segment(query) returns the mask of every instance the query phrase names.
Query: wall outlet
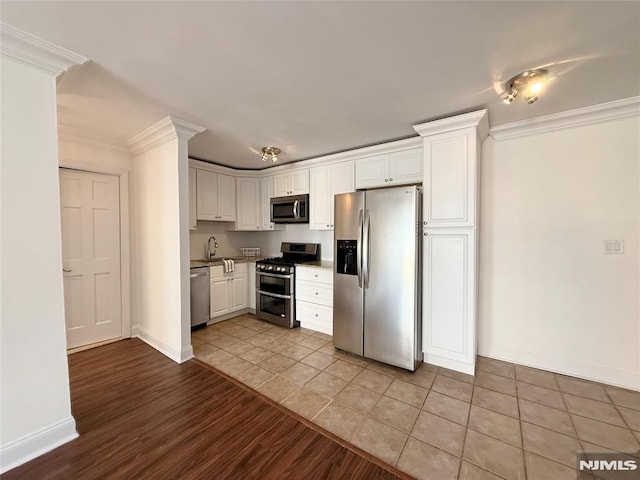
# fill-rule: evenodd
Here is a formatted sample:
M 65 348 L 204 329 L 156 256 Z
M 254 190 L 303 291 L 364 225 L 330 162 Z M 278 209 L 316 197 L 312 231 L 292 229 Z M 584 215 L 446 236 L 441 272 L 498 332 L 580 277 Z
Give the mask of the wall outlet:
M 624 240 L 604 240 L 604 247 L 603 254 L 624 254 Z

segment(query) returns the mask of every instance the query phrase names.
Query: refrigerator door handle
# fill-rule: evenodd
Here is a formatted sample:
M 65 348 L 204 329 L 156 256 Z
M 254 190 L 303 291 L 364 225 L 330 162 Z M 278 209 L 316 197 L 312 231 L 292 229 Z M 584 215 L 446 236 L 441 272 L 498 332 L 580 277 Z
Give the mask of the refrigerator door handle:
M 363 238 L 362 245 L 363 243 L 362 262 L 363 284 L 364 288 L 368 288 L 369 280 L 369 255 L 370 247 L 369 249 L 370 233 L 370 220 L 369 211 L 367 208 L 364 212 L 364 222 L 362 230 L 363 232 Z
M 363 224 L 363 211 L 362 208 L 359 212 L 358 221 L 358 235 L 356 253 L 356 258 L 358 282 L 358 287 L 361 288 L 362 286 L 362 252 L 363 244 L 362 246 Z

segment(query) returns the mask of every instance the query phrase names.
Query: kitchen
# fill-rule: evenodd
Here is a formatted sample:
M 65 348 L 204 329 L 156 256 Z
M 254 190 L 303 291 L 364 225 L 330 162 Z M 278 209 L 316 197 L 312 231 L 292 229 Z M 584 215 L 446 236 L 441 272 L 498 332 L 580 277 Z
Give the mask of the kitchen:
M 608 447 L 597 432 L 608 432 L 618 439 L 614 451 L 633 451 L 638 432 L 634 417 L 640 353 L 638 332 L 637 71 L 637 11 L 632 4 L 588 4 L 575 11 L 568 5 L 547 5 L 539 12 L 533 4 L 509 5 L 379 4 L 365 15 L 391 49 L 368 54 L 366 24 L 355 34 L 362 5 L 289 5 L 299 20 L 290 32 L 299 42 L 268 34 L 251 46 L 259 58 L 283 52 L 300 63 L 296 75 L 282 75 L 284 62 L 265 63 L 239 55 L 230 61 L 216 34 L 240 49 L 263 25 L 252 15 L 236 15 L 243 5 L 162 6 L 158 9 L 193 26 L 214 13 L 227 19 L 215 33 L 193 27 L 185 39 L 196 54 L 178 53 L 162 30 L 166 18 L 145 24 L 156 50 L 124 34 L 103 50 L 76 27 L 111 23 L 118 8 L 118 18 L 145 18 L 140 5 L 97 6 L 94 13 L 81 4 L 72 12 L 62 4 L 39 6 L 50 14 L 40 16 L 28 3 L 3 6 L 4 19 L 22 30 L 2 26 L 3 45 L 50 50 L 48 73 L 20 67 L 19 60 L 2 60 L 10 82 L 3 82 L 3 115 L 14 133 L 3 137 L 3 159 L 20 159 L 3 184 L 2 205 L 21 206 L 3 214 L 3 238 L 15 253 L 3 257 L 3 317 L 15 319 L 2 332 L 2 362 L 16 374 L 2 377 L 4 416 L 17 419 L 3 430 L 3 467 L 47 446 L 71 440 L 77 434 L 70 406 L 64 315 L 76 315 L 62 294 L 79 274 L 80 263 L 66 255 L 68 224 L 26 221 L 35 218 L 57 218 L 60 204 L 58 166 L 71 176 L 82 170 L 110 176 L 110 206 L 119 216 L 120 264 L 109 272 L 120 287 L 116 338 L 136 337 L 187 369 L 202 352 L 244 369 L 244 355 L 252 350 L 252 382 L 264 374 L 253 367 L 274 357 L 290 370 L 270 391 L 278 396 L 303 378 L 333 400 L 320 408 L 351 418 L 350 440 L 363 452 L 393 452 L 385 461 L 419 477 L 414 458 L 434 455 L 462 478 L 477 470 L 503 478 L 520 478 L 550 468 L 566 476 L 575 472 L 575 445 Z M 423 363 L 412 377 L 365 357 L 334 351 L 330 336 L 338 299 L 333 289 L 338 240 L 344 241 L 345 263 L 353 234 L 340 239 L 331 199 L 335 193 L 386 190 L 405 173 L 404 185 L 422 185 L 425 226 L 421 224 L 423 308 Z M 301 327 L 285 332 L 250 315 L 253 276 L 240 248 L 259 248 L 262 257 L 281 256 L 283 244 L 320 244 L 320 262 L 332 262 L 331 268 L 296 266 L 296 281 L 309 283 Z M 216 271 L 213 324 L 191 335 L 189 263 L 205 256 L 208 239 L 216 257 L 236 257 L 235 272 Z M 309 195 L 309 224 L 272 224 L 268 210 L 271 198 Z M 536 103 L 517 96 L 509 77 L 537 66 L 554 75 Z M 210 72 L 163 80 L 156 75 L 143 81 L 144 62 L 174 61 L 164 72 L 183 72 L 216 52 Z M 319 75 L 313 51 L 320 24 L 336 33 L 322 43 L 337 56 L 334 71 L 355 75 Z M 508 47 L 506 25 L 536 28 L 540 38 L 553 38 L 530 48 L 536 55 Z M 435 64 L 443 71 L 435 75 L 426 56 L 439 35 L 450 39 L 452 54 Z M 320 403 L 305 387 L 282 398 L 290 410 Z M 513 464 L 496 464 L 497 455 L 477 456 L 478 450 L 503 446 Z M 462 24 L 458 40 L 440 28 L 453 18 Z M 262 163 L 261 148 L 280 147 L 277 161 Z M 261 7 L 261 19 L 274 18 L 285 6 Z M 384 27 L 390 17 L 409 27 L 394 34 Z M 490 25 L 479 36 L 470 19 L 480 17 Z M 38 281 L 39 302 L 24 301 Z M 404 62 L 396 51 L 413 52 L 403 58 L 425 58 L 425 62 Z M 61 17 L 84 19 L 60 30 Z M 48 342 L 33 339 L 33 319 Z M 566 47 L 566 34 L 580 38 L 580 46 Z M 44 116 L 40 103 L 23 99 L 41 99 L 53 106 Z M 619 27 L 605 35 L 603 16 Z M 35 352 L 49 361 L 36 367 L 31 360 Z M 317 411 L 328 432 L 336 424 Z M 365 414 L 354 398 L 364 398 L 370 406 Z M 470 81 L 462 88 L 457 82 L 463 70 Z M 542 424 L 541 411 L 559 420 Z M 366 443 L 365 438 L 382 438 L 384 446 Z M 56 49 L 32 34 L 74 51 Z M 381 54 L 387 67 L 372 69 Z M 314 286 L 315 268 L 325 280 Z M 137 97 L 130 84 L 149 93 Z M 25 411 L 38 412 L 38 418 L 25 419 Z M 35 132 L 47 142 L 29 142 Z M 550 452 L 544 444 L 566 446 Z M 25 272 L 41 271 L 37 280 Z M 162 61 L 152 51 L 167 53 Z

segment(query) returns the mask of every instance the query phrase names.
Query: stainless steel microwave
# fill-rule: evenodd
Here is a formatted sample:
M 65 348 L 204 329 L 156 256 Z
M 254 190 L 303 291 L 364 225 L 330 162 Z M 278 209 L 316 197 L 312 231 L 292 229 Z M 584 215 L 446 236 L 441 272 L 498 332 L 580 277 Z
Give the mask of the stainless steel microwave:
M 309 194 L 299 195 L 271 198 L 270 203 L 270 220 L 274 223 L 309 223 Z

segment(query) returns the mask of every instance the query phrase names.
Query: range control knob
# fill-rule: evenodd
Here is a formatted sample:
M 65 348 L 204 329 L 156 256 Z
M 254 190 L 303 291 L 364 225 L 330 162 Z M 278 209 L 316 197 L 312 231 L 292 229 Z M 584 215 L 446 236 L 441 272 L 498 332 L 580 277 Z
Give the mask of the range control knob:
M 273 266 L 270 265 L 266 268 L 269 270 L 273 270 Z

